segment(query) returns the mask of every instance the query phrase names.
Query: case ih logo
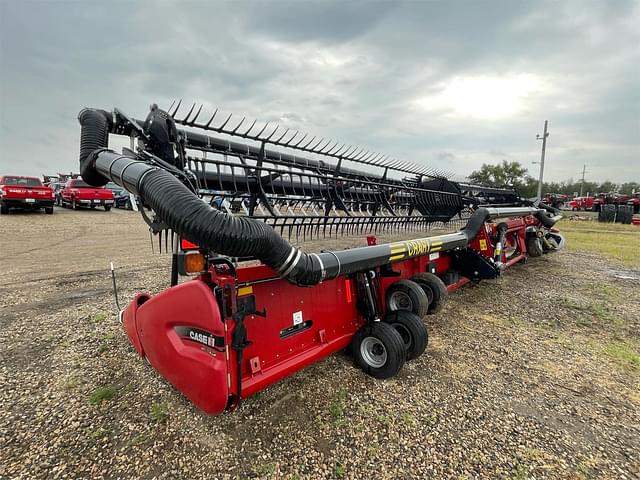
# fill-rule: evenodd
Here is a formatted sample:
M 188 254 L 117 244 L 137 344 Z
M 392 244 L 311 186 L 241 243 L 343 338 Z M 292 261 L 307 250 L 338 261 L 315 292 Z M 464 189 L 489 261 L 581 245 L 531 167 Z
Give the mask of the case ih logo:
M 179 327 L 175 327 L 175 330 L 178 335 L 183 338 L 187 338 L 191 340 L 213 348 L 216 347 L 220 347 L 224 346 L 224 341 L 223 337 L 217 337 L 210 333 L 196 328 L 190 327 L 185 327 L 181 326 Z

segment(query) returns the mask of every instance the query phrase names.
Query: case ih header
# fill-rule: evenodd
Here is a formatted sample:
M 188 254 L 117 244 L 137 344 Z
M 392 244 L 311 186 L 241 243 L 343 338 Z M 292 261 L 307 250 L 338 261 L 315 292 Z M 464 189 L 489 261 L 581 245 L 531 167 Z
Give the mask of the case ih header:
M 138 353 L 204 412 L 214 415 L 237 407 L 242 399 L 324 357 L 350 346 L 357 365 L 377 379 L 395 376 L 407 360 L 415 359 L 426 350 L 428 335 L 422 316 L 439 311 L 448 293 L 469 282 L 496 278 L 505 268 L 526 258 L 561 248 L 565 240 L 552 226 L 560 218 L 549 207 L 525 205 L 515 192 L 455 182 L 445 173 L 334 143 L 252 123 L 243 128 L 244 120 L 230 127 L 230 116 L 214 127 L 216 113 L 205 123 L 197 123 L 202 107 L 192 117 L 195 105 L 182 120 L 176 117 L 181 104 L 165 113 L 154 105 L 144 123 L 116 110 L 83 109 L 78 116 L 82 127 L 80 165 L 84 181 L 97 186 L 113 181 L 135 195 L 154 213 L 142 213 L 152 232 L 172 239 L 172 287 L 154 296 L 140 292 L 120 315 L 128 337 Z M 377 246 L 371 237 L 370 245 L 347 250 L 307 253 L 286 241 L 280 234 L 304 238 L 353 233 L 427 229 L 434 224 L 460 231 Z M 108 149 L 109 133 L 131 136 L 131 147 L 120 154 Z M 178 273 L 196 277 L 178 285 Z M 234 135 L 251 143 L 233 141 Z M 235 203 L 239 216 L 230 213 Z M 211 206 L 202 198 L 212 196 Z

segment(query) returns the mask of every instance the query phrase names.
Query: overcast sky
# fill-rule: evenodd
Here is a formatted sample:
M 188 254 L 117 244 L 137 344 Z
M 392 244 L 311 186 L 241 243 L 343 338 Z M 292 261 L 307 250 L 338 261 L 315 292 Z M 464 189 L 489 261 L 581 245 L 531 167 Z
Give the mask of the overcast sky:
M 616 0 L 598 2 L 488 1 L 409 2 L 137 2 L 47 2 L 0 0 L 0 173 L 42 174 L 78 169 L 79 127 L 76 117 L 81 107 L 117 108 L 143 119 L 151 101 L 167 108 L 173 99 L 180 98 L 263 120 L 280 120 L 284 125 L 380 151 L 401 158 L 466 175 L 484 163 L 518 160 L 536 175 L 541 143 L 535 138 L 548 118 L 550 127 L 545 178 L 553 181 L 577 177 L 586 163 L 588 180 L 640 181 L 640 2 Z

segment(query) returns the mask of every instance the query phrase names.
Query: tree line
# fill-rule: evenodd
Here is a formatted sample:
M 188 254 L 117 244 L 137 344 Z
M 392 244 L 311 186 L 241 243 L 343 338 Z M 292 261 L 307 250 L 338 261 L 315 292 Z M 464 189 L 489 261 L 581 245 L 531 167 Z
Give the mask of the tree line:
M 511 186 L 517 189 L 521 196 L 527 198 L 535 197 L 537 193 L 538 180 L 530 175 L 527 169 L 518 162 L 510 162 L 503 160 L 499 165 L 483 164 L 480 169 L 472 172 L 468 177 L 471 182 L 489 186 L 500 187 Z M 582 186 L 583 196 L 588 193 L 592 195 L 602 192 L 615 192 L 623 194 L 629 194 L 640 191 L 640 182 L 627 182 L 619 184 L 610 181 L 596 182 L 586 180 Z M 572 195 L 581 191 L 581 180 L 568 179 L 560 182 L 543 182 L 542 195 L 554 193 Z

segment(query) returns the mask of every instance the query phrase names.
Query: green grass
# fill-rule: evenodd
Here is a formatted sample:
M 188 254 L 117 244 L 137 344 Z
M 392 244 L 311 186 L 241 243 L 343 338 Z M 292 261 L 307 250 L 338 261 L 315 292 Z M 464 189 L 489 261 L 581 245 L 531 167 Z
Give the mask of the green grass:
M 604 346 L 603 351 L 607 355 L 623 366 L 635 370 L 640 370 L 640 354 L 627 344 L 620 342 L 614 342 Z
M 88 435 L 90 439 L 94 440 L 94 441 L 107 435 L 111 432 L 109 429 L 102 426 L 98 426 L 95 430 L 90 431 Z
M 168 413 L 166 404 L 160 403 L 156 403 L 151 406 L 150 414 L 153 420 L 158 423 L 165 423 L 168 417 Z
M 339 462 L 335 464 L 334 472 L 337 478 L 343 478 L 345 475 L 345 467 Z
M 632 225 L 626 225 L 606 223 L 602 223 L 595 221 L 570 221 L 565 219 L 558 223 L 558 227 L 565 237 L 568 250 L 594 252 L 602 255 L 609 259 L 619 262 L 628 267 L 640 267 L 640 227 Z
M 346 406 L 347 393 L 345 389 L 341 388 L 334 396 L 331 401 L 329 405 L 329 412 L 331 416 L 334 420 L 338 420 L 343 417 Z
M 107 315 L 103 312 L 99 312 L 95 314 L 93 318 L 95 322 L 102 322 L 106 320 L 107 319 Z
M 254 473 L 260 477 L 268 477 L 274 474 L 276 470 L 276 464 L 272 462 L 272 463 L 261 464 L 254 467 Z
M 99 387 L 94 390 L 89 396 L 89 400 L 91 404 L 98 405 L 104 401 L 112 399 L 116 393 L 116 388 L 109 386 Z

